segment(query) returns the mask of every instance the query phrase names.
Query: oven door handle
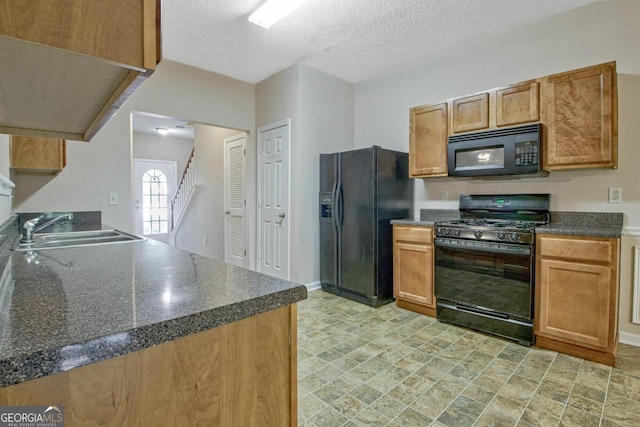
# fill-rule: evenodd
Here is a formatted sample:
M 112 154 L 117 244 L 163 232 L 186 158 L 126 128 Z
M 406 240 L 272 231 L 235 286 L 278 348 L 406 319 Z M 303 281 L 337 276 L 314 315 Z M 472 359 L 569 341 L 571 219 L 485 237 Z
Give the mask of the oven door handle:
M 495 310 L 484 309 L 476 307 L 472 307 L 461 303 L 456 303 L 455 308 L 459 310 L 476 314 L 480 314 L 482 315 L 496 317 L 504 319 L 509 319 L 509 316 L 506 314 L 494 311 Z
M 483 252 L 516 255 L 531 255 L 531 247 L 524 245 L 508 245 L 504 244 L 481 246 L 454 243 L 457 241 L 449 239 L 435 238 L 434 241 L 435 246 L 463 250 Z M 467 242 L 463 240 L 457 240 L 461 242 Z

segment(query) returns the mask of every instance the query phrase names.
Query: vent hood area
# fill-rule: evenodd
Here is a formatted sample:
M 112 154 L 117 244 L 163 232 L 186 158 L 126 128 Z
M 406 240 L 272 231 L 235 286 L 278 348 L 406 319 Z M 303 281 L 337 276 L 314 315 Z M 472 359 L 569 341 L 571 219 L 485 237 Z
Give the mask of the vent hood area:
M 17 135 L 89 141 L 137 88 L 152 74 L 160 60 L 160 0 L 68 0 L 63 2 L 0 0 L 0 100 L 0 133 Z

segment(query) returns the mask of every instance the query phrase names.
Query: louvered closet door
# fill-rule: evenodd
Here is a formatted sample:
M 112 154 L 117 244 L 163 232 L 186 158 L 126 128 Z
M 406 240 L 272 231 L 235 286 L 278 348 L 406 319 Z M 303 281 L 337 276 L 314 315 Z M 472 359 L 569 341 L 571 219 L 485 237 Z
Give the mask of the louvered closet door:
M 244 267 L 248 267 L 246 222 L 245 171 L 246 145 L 246 134 L 224 139 L 225 147 L 225 262 Z

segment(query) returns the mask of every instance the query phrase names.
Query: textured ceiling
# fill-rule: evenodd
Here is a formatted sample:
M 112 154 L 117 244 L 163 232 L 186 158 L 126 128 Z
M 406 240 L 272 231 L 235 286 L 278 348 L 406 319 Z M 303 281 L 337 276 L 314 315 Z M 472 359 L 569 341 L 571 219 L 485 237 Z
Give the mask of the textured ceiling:
M 161 115 L 148 113 L 134 112 L 133 114 L 132 127 L 133 132 L 143 133 L 153 135 L 159 138 L 164 137 L 157 132 L 157 128 L 164 128 L 169 130 L 167 137 L 178 138 L 192 140 L 194 139 L 194 127 L 193 123 L 187 121 Z
M 436 56 L 455 46 L 511 31 L 523 25 L 601 0 L 308 0 L 291 14 L 267 30 L 248 22 L 247 17 L 265 0 L 164 0 L 162 13 L 163 25 L 163 56 L 167 59 L 217 73 L 250 83 L 256 83 L 296 63 L 302 63 L 352 83 L 358 83 L 393 70 Z

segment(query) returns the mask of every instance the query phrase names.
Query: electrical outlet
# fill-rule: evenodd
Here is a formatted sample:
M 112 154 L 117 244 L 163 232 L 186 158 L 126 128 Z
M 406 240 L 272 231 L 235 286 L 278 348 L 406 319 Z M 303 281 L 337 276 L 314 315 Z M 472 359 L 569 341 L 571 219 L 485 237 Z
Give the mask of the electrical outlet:
M 207 241 L 208 241 L 207 237 L 203 237 L 202 242 L 203 245 L 207 245 Z
M 441 193 L 441 200 L 444 201 L 448 201 L 449 199 L 449 191 L 445 190 L 444 189 Z
M 608 202 L 611 203 L 621 203 L 622 199 L 622 191 L 621 187 L 612 187 L 608 188 Z

